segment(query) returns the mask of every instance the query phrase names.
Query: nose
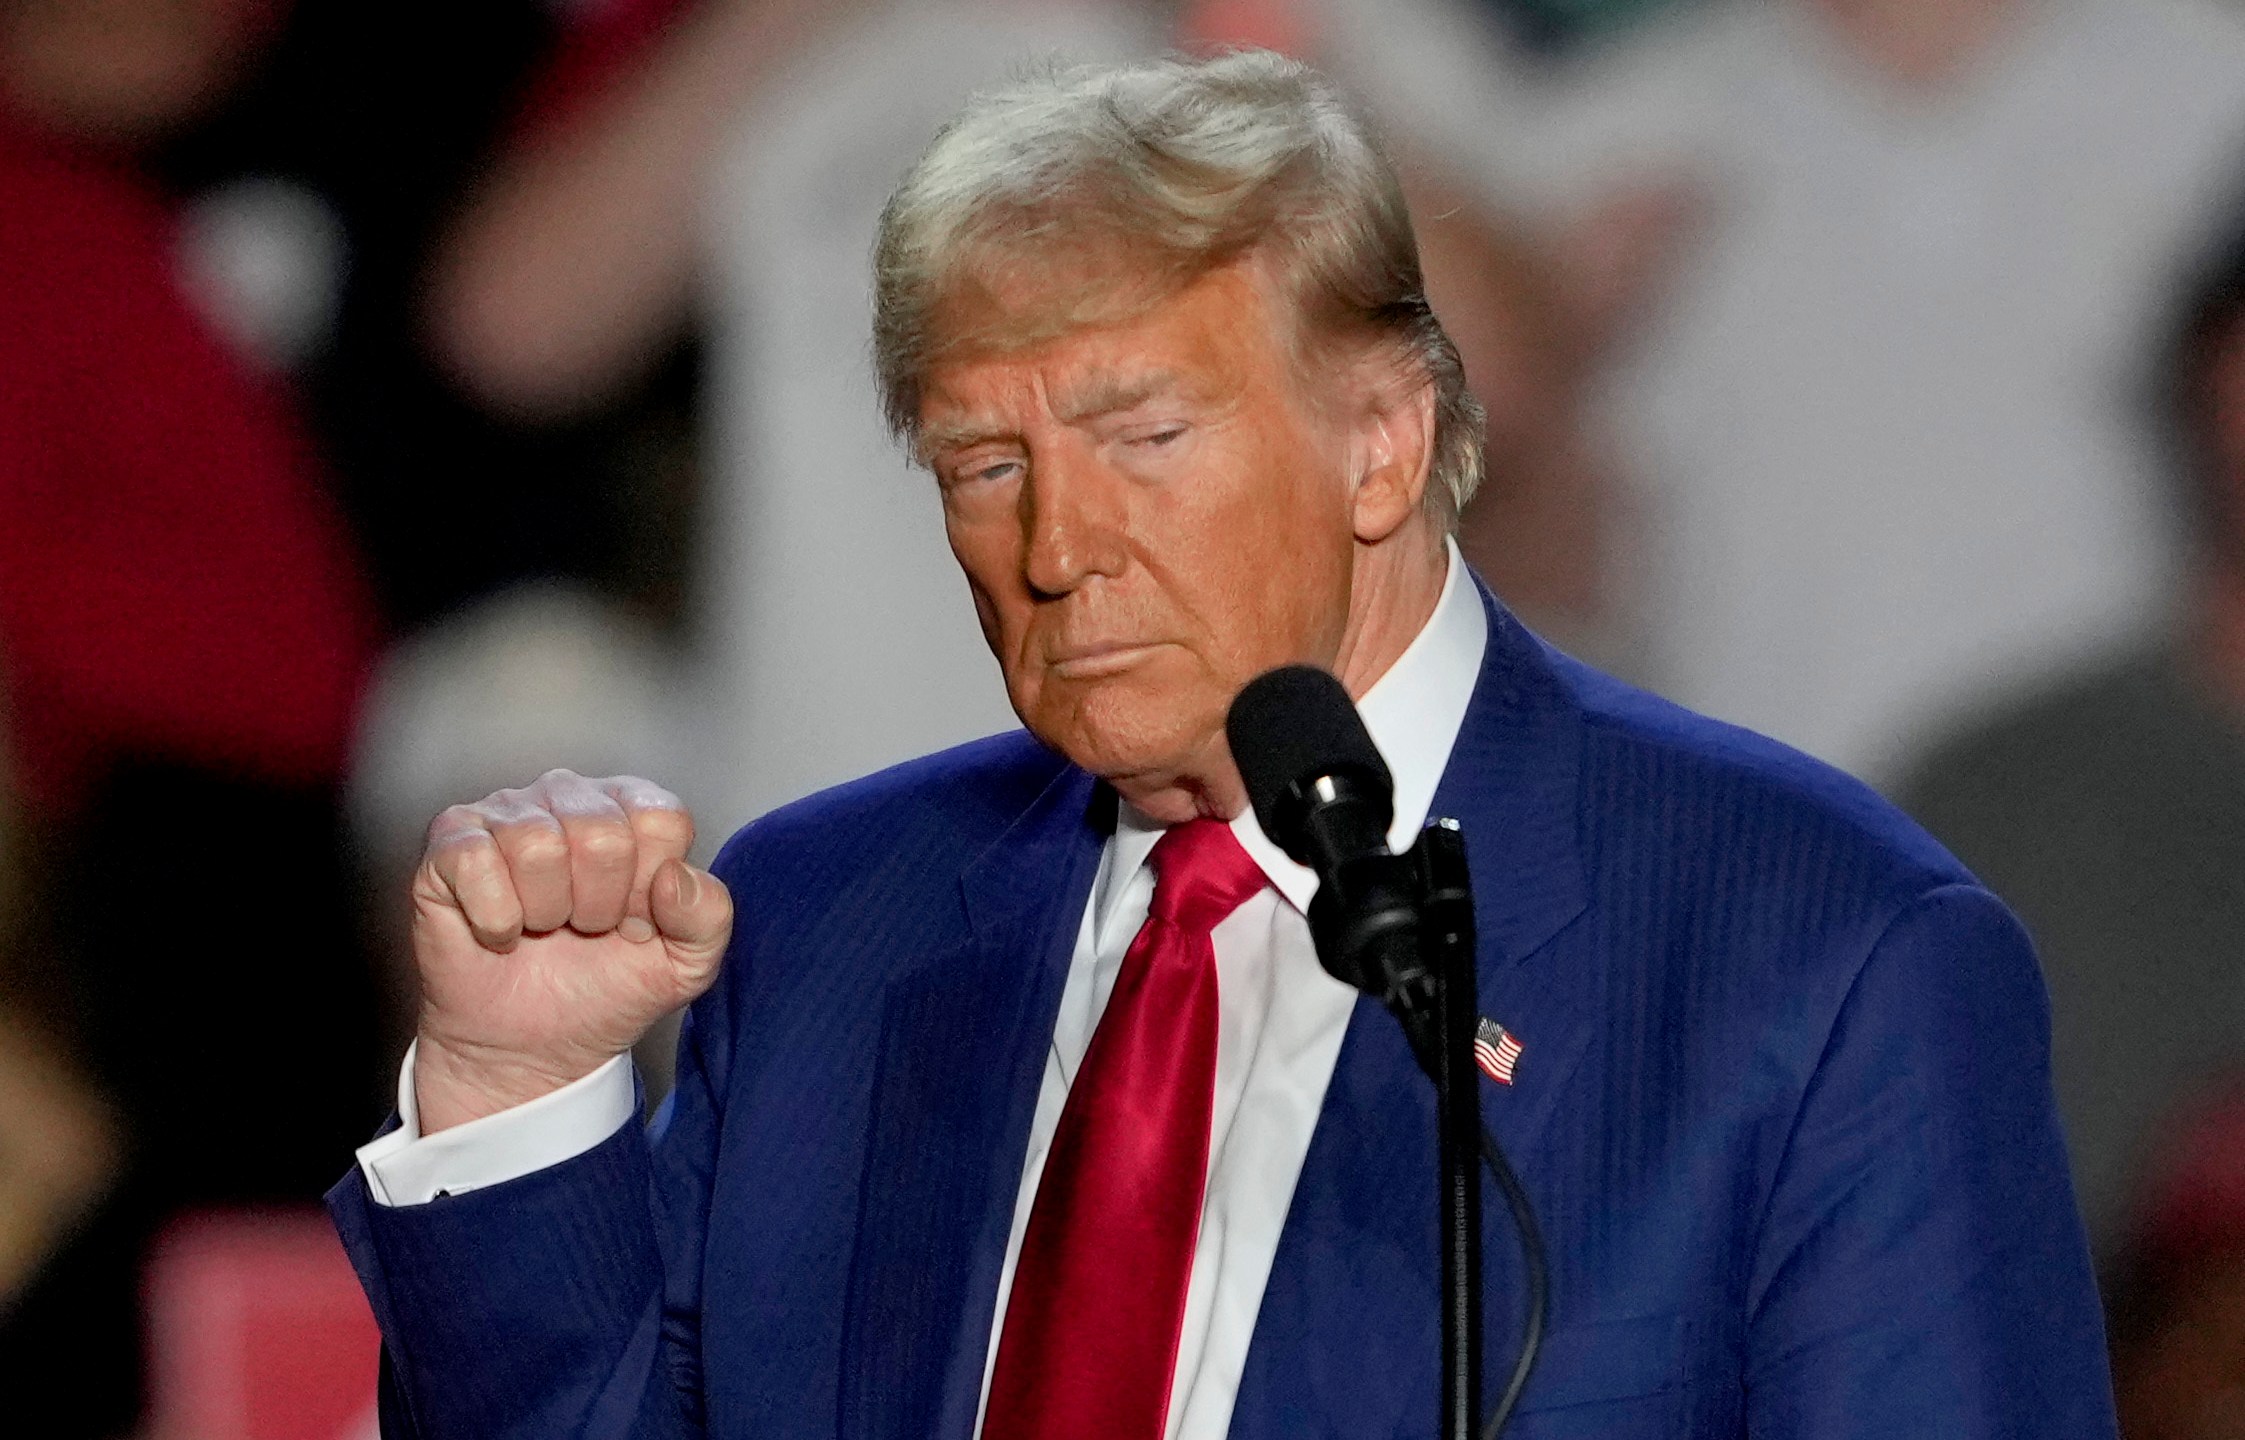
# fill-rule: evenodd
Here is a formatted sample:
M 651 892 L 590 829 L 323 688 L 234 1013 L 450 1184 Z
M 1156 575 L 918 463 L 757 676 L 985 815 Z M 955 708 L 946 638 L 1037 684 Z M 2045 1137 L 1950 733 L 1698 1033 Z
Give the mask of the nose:
M 1041 597 L 1057 597 L 1075 591 L 1093 576 L 1118 577 L 1126 560 L 1127 480 L 1105 465 L 1087 445 L 1063 442 L 1034 457 L 1029 478 L 1021 491 L 1021 522 L 1024 528 L 1024 577 L 1030 589 Z

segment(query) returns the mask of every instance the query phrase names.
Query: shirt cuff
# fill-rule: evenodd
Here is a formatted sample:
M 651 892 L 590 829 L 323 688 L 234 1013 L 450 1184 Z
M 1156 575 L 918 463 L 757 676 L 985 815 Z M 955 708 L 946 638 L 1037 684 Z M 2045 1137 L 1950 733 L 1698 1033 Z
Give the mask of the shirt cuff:
M 567 1161 L 596 1147 L 639 1114 L 639 1101 L 628 1054 L 617 1056 L 569 1085 L 514 1107 L 424 1137 L 420 1132 L 415 1085 L 416 1042 L 406 1053 L 401 1069 L 397 1103 L 400 1125 L 357 1150 L 357 1160 L 373 1199 L 385 1207 L 419 1205 L 435 1198 L 504 1183 Z

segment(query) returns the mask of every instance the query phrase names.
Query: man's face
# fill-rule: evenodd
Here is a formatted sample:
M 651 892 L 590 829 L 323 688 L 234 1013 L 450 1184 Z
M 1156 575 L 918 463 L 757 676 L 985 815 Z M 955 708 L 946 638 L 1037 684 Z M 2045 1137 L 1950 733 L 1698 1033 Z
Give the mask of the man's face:
M 921 406 L 923 449 L 942 490 L 949 541 L 972 587 L 984 632 L 1003 668 L 1013 706 L 1035 734 L 1136 801 L 1163 796 L 1174 811 L 1180 786 L 1223 765 L 1222 725 L 1231 698 L 1254 675 L 1285 662 L 1333 663 L 1349 624 L 1357 523 L 1348 408 L 1306 394 L 1287 332 L 1253 266 L 1220 269 L 1131 321 L 1081 330 L 1023 350 L 957 359 L 932 367 Z

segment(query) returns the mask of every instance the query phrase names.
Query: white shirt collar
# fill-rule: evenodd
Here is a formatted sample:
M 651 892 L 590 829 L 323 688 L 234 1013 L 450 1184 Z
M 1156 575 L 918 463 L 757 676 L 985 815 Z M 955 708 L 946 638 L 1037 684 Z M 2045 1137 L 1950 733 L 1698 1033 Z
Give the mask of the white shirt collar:
M 1447 573 L 1437 604 L 1422 630 L 1358 702 L 1359 713 L 1393 777 L 1395 814 L 1389 837 L 1392 849 L 1405 849 L 1425 823 L 1477 681 L 1487 640 L 1487 618 L 1454 539 L 1447 544 Z M 1164 828 L 1126 802 L 1122 804 L 1094 905 L 1095 923 L 1102 934 Z M 1281 896 L 1304 914 L 1317 888 L 1316 873 L 1286 856 L 1263 832 L 1250 808 L 1232 822 L 1235 835 Z

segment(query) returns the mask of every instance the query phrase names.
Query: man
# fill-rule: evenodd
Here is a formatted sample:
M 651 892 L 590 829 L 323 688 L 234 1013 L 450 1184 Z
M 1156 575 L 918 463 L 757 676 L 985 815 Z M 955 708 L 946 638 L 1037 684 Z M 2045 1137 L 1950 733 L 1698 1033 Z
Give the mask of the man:
M 1646 233 L 1662 256 L 1634 325 L 1609 349 L 1590 429 L 1629 486 L 1637 564 L 1624 570 L 1643 677 L 1671 699 L 1767 733 L 1882 785 L 1991 686 L 2025 684 L 2152 623 L 2178 566 L 2154 448 L 2133 409 L 2158 350 L 2173 272 L 2214 238 L 2230 177 L 2245 154 L 2245 15 L 2217 0 L 1709 0 L 1668 14 L 1556 71 L 1505 60 L 1426 0 L 1393 0 L 1369 9 L 1411 61 L 1372 89 L 1383 110 L 1424 131 L 1447 113 L 1454 157 L 1478 157 L 1492 193 L 1557 226 L 1669 190 L 1688 199 L 1679 218 Z
M 862 253 L 891 187 L 957 105 L 1044 53 L 1101 61 L 1198 46 L 1316 44 L 1314 9 L 1291 0 L 1081 0 L 950 0 L 904 5 L 805 0 L 622 0 L 570 10 L 572 38 L 546 89 L 582 103 L 537 106 L 439 252 L 428 309 L 436 345 L 459 378 L 489 407 L 550 423 L 612 405 L 690 322 L 708 347 L 689 621 L 693 686 L 656 690 L 650 721 L 676 729 L 674 786 L 704 814 L 755 815 L 839 781 L 1000 728 L 1010 720 L 937 525 L 936 500 L 881 425 L 862 346 L 872 284 Z M 1479 396 L 1504 414 L 1539 417 L 1511 465 L 1524 481 L 1495 498 L 1510 514 L 1465 540 L 1468 553 L 1514 582 L 1513 604 L 1595 634 L 1581 544 L 1533 544 L 1540 495 L 1563 492 L 1589 514 L 1581 471 L 1550 453 L 1571 429 L 1565 405 L 1543 421 L 1541 401 L 1579 370 L 1542 341 L 1513 280 L 1476 265 L 1484 206 L 1454 188 L 1413 202 L 1442 221 L 1421 231 L 1423 269 L 1465 357 Z M 1322 58 L 1375 61 L 1388 32 L 1359 25 Z M 386 796 L 415 839 L 432 806 L 406 785 Z M 1512 405 L 1489 392 L 1520 349 L 1532 350 Z M 489 713 L 484 687 L 461 683 L 454 704 Z M 845 645 L 857 663 L 831 663 Z
M 652 786 L 559 774 L 440 816 L 414 894 L 425 1007 L 395 1127 L 331 1198 L 386 1335 L 392 1435 L 1343 1437 L 1432 1433 L 1438 1393 L 1433 1105 L 1395 1022 L 1319 971 L 1302 912 L 1315 881 L 1276 853 L 1247 812 L 1221 722 L 1247 679 L 1288 660 L 1325 664 L 1348 685 L 1395 774 L 1399 841 L 1436 813 L 1461 821 L 1474 862 L 1483 1007 L 1525 1042 L 1514 1085 L 1484 1098 L 1541 1214 L 1552 1262 L 1551 1329 L 1512 1434 L 1635 1436 L 2110 1435 L 2110 1407 L 2094 1293 L 2048 1094 L 2044 1006 L 2029 947 L 2005 911 L 1940 851 L 1861 788 L 1786 751 L 1639 696 L 1541 647 L 1466 575 L 1445 535 L 1478 475 L 1475 407 L 1428 309 L 1395 176 L 1326 85 L 1293 63 L 1258 53 L 1053 74 L 980 98 L 942 132 L 884 211 L 877 257 L 876 359 L 889 414 L 938 479 L 950 541 L 1028 733 L 975 743 L 787 808 L 740 833 L 706 875 L 683 864 L 690 823 Z M 661 1013 L 696 996 L 657 1138 L 642 1134 L 622 1053 Z M 1518 1345 L 1520 1274 L 1501 1213 L 1489 1217 L 1490 1366 Z
M 625 22 L 651 32 L 606 85 L 520 135 L 439 253 L 429 305 L 436 345 L 472 393 L 503 413 L 550 422 L 584 416 L 616 401 L 689 323 L 704 339 L 695 524 L 685 619 L 694 684 L 663 694 L 655 717 L 677 732 L 674 786 L 705 813 L 751 816 L 869 770 L 1000 728 L 1007 718 L 938 532 L 936 504 L 881 428 L 864 357 L 863 318 L 871 305 L 864 247 L 890 187 L 958 103 L 1039 53 L 1112 59 L 1158 47 L 1159 34 L 1143 4 L 973 0 L 904 5 L 806 0 L 641 3 L 570 11 L 570 24 L 589 41 Z M 668 26 L 636 20 L 652 8 L 675 12 Z M 916 695 L 913 705 L 887 703 L 900 687 Z M 843 643 L 860 663 L 831 663 Z
M 2096 1251 L 2117 1260 L 2132 1194 L 2173 1110 L 2245 1063 L 2245 982 L 2237 940 L 2245 925 L 2245 222 L 2184 291 L 2159 393 L 2181 510 L 2192 520 L 2193 563 L 2169 623 L 2024 693 L 2010 693 L 1926 752 L 1896 794 L 1901 803 L 2013 905 L 2035 938 L 2053 1007 L 2053 1074 L 2080 1200 Z

